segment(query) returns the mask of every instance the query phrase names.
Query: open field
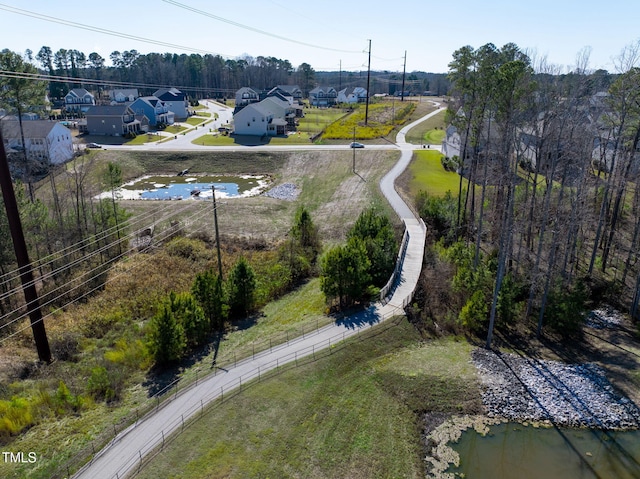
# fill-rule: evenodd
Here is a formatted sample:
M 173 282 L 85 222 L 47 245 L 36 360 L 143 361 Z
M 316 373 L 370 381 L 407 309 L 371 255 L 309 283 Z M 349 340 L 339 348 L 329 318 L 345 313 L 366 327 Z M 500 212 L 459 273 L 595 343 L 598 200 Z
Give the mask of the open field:
M 449 190 L 456 196 L 459 188 L 459 175 L 453 172 L 446 171 L 442 166 L 440 160 L 442 156 L 440 152 L 433 150 L 421 150 L 415 152 L 414 158 L 408 169 L 401 176 L 398 181 L 402 188 L 410 198 L 415 198 L 420 191 L 427 191 L 430 195 L 442 196 Z M 463 188 L 467 186 L 467 181 L 463 180 Z
M 261 174 L 271 176 L 274 185 L 287 182 L 296 184 L 302 191 L 296 203 L 261 196 L 250 198 L 233 198 L 224 200 L 218 212 L 221 233 L 233 236 L 263 237 L 270 240 L 282 238 L 288 229 L 295 210 L 298 204 L 304 204 L 311 211 L 325 241 L 338 241 L 353 223 L 362 209 L 373 204 L 384 206 L 386 202 L 381 197 L 378 185 L 380 179 L 397 159 L 397 152 L 368 150 L 358 153 L 357 166 L 358 176 L 352 173 L 352 151 L 272 153 L 258 153 L 208 152 L 186 154 L 182 153 L 162 153 L 101 151 L 97 158 L 98 166 L 109 161 L 116 161 L 120 164 L 126 181 L 151 173 L 174 174 L 186 168 L 190 168 L 190 174 Z M 122 204 L 136 215 L 143 214 L 157 207 L 157 201 L 129 201 Z M 212 231 L 212 216 L 204 218 L 197 228 Z M 185 214 L 201 205 L 199 201 L 193 201 L 193 207 L 188 209 Z M 186 202 L 177 202 L 176 207 L 184 207 Z M 246 224 L 250 217 L 251 227 Z
M 215 406 L 208 413 L 170 443 L 137 477 L 144 478 L 181 477 L 185 479 L 210 478 L 298 477 L 313 478 L 414 478 L 424 477 L 420 434 L 422 415 L 429 410 L 447 413 L 473 413 L 479 411 L 479 392 L 473 366 L 469 362 L 470 344 L 453 338 L 423 343 L 418 333 L 406 320 L 397 320 L 395 326 L 383 325 L 324 354 L 322 358 L 251 385 L 233 398 Z

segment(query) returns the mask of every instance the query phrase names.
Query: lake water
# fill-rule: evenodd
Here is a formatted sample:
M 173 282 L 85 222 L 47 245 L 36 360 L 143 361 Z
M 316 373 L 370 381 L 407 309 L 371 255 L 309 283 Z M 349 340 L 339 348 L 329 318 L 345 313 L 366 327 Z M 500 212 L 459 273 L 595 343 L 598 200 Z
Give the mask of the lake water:
M 168 176 L 164 175 L 146 176 L 133 181 L 122 186 L 117 193 L 118 197 L 124 199 L 144 199 L 148 200 L 183 199 L 207 199 L 212 197 L 212 186 L 214 184 L 217 198 L 227 198 L 253 196 L 262 192 L 268 184 L 268 179 L 264 176 L 253 176 L 249 175 L 239 176 L 201 175 L 188 175 L 182 176 Z M 102 194 L 110 197 L 110 192 Z
M 536 428 L 513 423 L 505 423 L 490 427 L 490 433 L 483 437 L 472 429 L 466 430 L 456 444 L 449 445 L 460 454 L 460 468 L 451 468 L 447 471 L 468 479 L 640 479 L 640 431 L 611 432 L 583 429 Z

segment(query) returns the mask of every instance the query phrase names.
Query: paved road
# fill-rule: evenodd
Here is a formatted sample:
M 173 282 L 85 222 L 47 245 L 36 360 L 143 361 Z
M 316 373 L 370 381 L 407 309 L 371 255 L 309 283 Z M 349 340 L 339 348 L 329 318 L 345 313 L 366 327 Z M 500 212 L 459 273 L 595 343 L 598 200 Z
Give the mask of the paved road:
M 276 347 L 241 362 L 225 371 L 218 371 L 186 389 L 120 434 L 95 456 L 92 462 L 79 471 L 74 477 L 78 479 L 120 479 L 136 470 L 145 454 L 162 444 L 165 437 L 181 427 L 188 418 L 197 413 L 210 401 L 269 370 L 312 354 L 389 318 L 403 313 L 403 307 L 411 298 L 419 277 L 422 265 L 425 237 L 424 224 L 414 216 L 411 210 L 395 191 L 394 181 L 408 165 L 415 147 L 405 142 L 405 133 L 415 125 L 438 113 L 441 109 L 405 127 L 398 135 L 398 146 L 401 151 L 401 158 L 391 171 L 382 179 L 380 185 L 384 195 L 405 224 L 409 234 L 409 242 L 397 285 L 385 304 L 378 303 L 358 314 Z

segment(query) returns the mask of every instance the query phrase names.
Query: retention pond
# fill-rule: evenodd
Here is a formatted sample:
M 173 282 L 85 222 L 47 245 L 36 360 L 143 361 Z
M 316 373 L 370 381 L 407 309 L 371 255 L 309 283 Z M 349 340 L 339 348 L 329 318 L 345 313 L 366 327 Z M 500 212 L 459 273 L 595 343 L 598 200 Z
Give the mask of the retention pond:
M 123 185 L 116 190 L 117 197 L 123 199 L 172 200 L 207 198 L 212 198 L 212 184 L 215 188 L 217 197 L 245 197 L 257 195 L 263 192 L 269 183 L 268 176 L 256 175 L 231 176 L 223 175 L 191 175 L 185 174 L 171 176 L 165 175 L 145 176 Z M 110 197 L 112 192 L 103 192 L 101 197 Z
M 490 427 L 487 435 L 481 435 L 471 428 L 466 430 L 455 444 L 448 444 L 460 455 L 460 466 L 450 468 L 447 472 L 466 479 L 569 479 L 640 479 L 640 431 L 603 431 L 592 429 L 569 429 L 525 426 L 518 423 L 502 423 Z

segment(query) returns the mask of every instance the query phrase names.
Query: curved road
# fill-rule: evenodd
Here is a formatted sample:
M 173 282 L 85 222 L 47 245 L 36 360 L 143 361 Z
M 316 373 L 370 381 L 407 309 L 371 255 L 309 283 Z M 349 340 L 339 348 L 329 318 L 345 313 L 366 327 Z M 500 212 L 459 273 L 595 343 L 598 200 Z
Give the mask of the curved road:
M 411 299 L 420 274 L 423 258 L 425 235 L 424 223 L 416 217 L 394 189 L 394 181 L 406 168 L 416 147 L 405 142 L 405 133 L 417 124 L 440 112 L 441 108 L 402 129 L 397 136 L 397 147 L 402 152 L 399 161 L 381 181 L 380 185 L 382 192 L 405 224 L 409 234 L 409 239 L 399 279 L 392 295 L 385 304 L 377 303 L 361 313 L 327 326 L 247 359 L 226 370 L 217 371 L 184 390 L 119 434 L 86 465 L 73 476 L 78 479 L 121 479 L 138 469 L 145 455 L 164 442 L 165 438 L 178 429 L 192 416 L 198 413 L 209 402 L 269 370 L 312 354 L 389 318 L 403 313 L 402 307 Z

